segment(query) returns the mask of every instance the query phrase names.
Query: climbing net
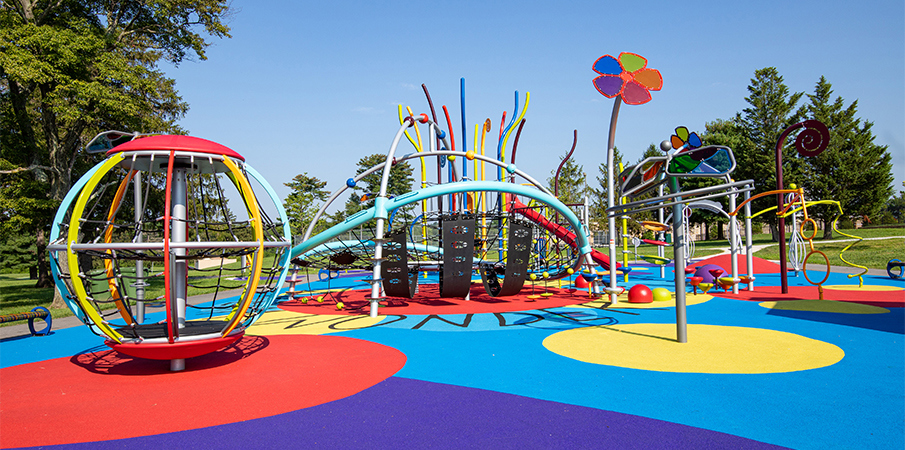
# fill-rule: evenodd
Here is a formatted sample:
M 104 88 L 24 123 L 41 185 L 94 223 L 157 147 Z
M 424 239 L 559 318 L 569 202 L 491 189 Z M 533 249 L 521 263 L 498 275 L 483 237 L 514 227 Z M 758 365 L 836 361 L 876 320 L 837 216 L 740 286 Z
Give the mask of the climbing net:
M 516 292 L 531 274 L 546 274 L 547 280 L 568 276 L 568 269 L 576 266 L 580 255 L 568 233 L 574 233 L 566 222 L 545 205 L 532 203 L 517 207 L 510 205 L 506 210 L 472 211 L 463 208 L 453 212 L 432 210 L 416 215 L 410 212 L 397 211 L 392 213 L 385 233 L 382 283 L 388 297 L 413 297 L 415 280 L 421 272 L 437 272 L 441 285 L 441 295 L 451 297 L 466 296 L 473 275 L 480 274 L 488 291 L 493 295 L 510 295 Z M 368 222 L 312 249 L 292 260 L 296 265 L 330 271 L 373 269 L 376 231 L 374 222 Z M 551 230 L 555 227 L 564 231 L 559 236 Z
M 166 335 L 160 324 L 142 324 L 139 319 L 147 306 L 152 313 L 156 307 L 175 307 L 173 296 L 185 298 L 185 319 L 212 322 L 209 326 L 183 330 L 182 335 L 215 332 L 224 326 L 223 316 L 241 313 L 240 323 L 247 324 L 266 309 L 275 293 L 287 255 L 287 246 L 282 219 L 257 206 L 262 202 L 251 183 L 235 184 L 235 175 L 217 168 L 220 163 L 207 159 L 177 158 L 169 167 L 183 165 L 178 184 L 166 177 L 167 159 L 166 155 L 149 166 L 125 159 L 105 172 L 100 169 L 92 178 L 94 189 L 83 189 L 57 221 L 58 235 L 50 247 L 52 260 L 70 306 L 96 333 L 110 335 L 109 325 L 117 335 L 137 340 L 160 338 Z M 242 299 L 249 289 L 255 289 L 245 309 L 237 312 L 237 298 Z M 254 273 L 259 279 L 252 283 L 250 278 Z M 183 193 L 168 196 L 174 189 Z M 168 286 L 166 272 L 172 272 Z

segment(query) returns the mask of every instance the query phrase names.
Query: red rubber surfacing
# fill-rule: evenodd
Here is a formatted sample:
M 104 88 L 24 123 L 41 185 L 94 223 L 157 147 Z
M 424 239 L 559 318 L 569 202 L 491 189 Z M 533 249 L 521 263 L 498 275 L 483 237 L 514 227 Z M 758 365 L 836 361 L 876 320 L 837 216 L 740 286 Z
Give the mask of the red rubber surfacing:
M 700 267 L 709 264 L 717 265 L 723 267 L 727 273 L 731 267 L 731 255 L 725 254 L 718 255 L 690 264 L 689 267 Z M 755 275 L 759 274 L 774 273 L 780 273 L 780 265 L 776 263 L 757 257 L 752 258 Z M 738 273 L 743 274 L 747 273 L 747 264 L 745 256 L 742 256 L 737 259 L 738 267 Z
M 137 359 L 109 350 L 0 369 L 2 401 L 0 408 L 5 432 L 0 440 L 2 448 L 86 442 L 143 436 L 212 426 L 270 416 L 306 408 L 351 396 L 390 377 L 404 366 L 406 357 L 398 350 L 376 343 L 339 336 L 292 335 L 288 336 L 247 336 L 235 344 L 220 351 L 186 360 L 186 371 L 169 372 L 169 362 Z
M 385 300 L 378 309 L 379 314 L 427 315 L 434 314 L 466 314 L 497 313 L 528 310 L 551 307 L 559 307 L 590 302 L 587 291 L 555 288 L 557 282 L 550 282 L 547 288 L 541 282 L 532 289 L 530 285 L 525 286 L 518 295 L 503 297 L 490 297 L 481 283 L 472 283 L 470 293 L 470 301 L 463 298 L 440 298 L 438 284 L 419 284 L 418 291 L 413 299 L 394 298 L 390 300 L 396 303 L 408 303 L 403 306 L 387 306 Z M 371 291 L 367 289 L 350 290 L 310 296 L 307 304 L 297 300 L 284 301 L 278 305 L 280 309 L 293 312 L 312 314 L 329 314 L 352 315 L 369 314 L 370 308 L 367 304 Z M 345 310 L 337 310 L 331 297 L 347 306 Z M 554 294 L 550 296 L 531 299 L 527 297 L 545 293 Z M 314 297 L 323 295 L 326 300 L 322 303 L 315 302 Z

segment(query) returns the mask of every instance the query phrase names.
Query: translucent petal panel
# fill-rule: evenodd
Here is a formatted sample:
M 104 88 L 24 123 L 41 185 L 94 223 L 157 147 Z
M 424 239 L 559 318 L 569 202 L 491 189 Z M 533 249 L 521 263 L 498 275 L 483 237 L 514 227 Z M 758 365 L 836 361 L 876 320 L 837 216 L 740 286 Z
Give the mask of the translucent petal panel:
M 688 144 L 692 147 L 696 148 L 701 146 L 702 142 L 699 136 L 695 133 L 691 133 L 687 140 Z
M 603 95 L 609 98 L 612 98 L 619 94 L 622 89 L 623 84 L 623 80 L 617 76 L 602 75 L 594 79 L 594 84 L 597 90 Z
M 631 81 L 624 86 L 622 95 L 623 101 L 627 104 L 636 105 L 645 103 L 651 100 L 651 95 L 647 89 L 634 81 Z
M 618 75 L 622 72 L 622 68 L 617 60 L 613 57 L 609 55 L 605 55 L 596 61 L 593 66 L 594 71 L 601 74 Z
M 634 74 L 634 79 L 640 84 L 650 90 L 657 91 L 661 89 L 663 82 L 662 77 L 659 71 L 655 69 L 643 69 Z
M 689 173 L 701 163 L 695 160 L 686 154 L 681 154 L 674 157 L 670 162 L 668 171 L 671 173 Z
M 645 67 L 647 63 L 646 59 L 636 54 L 626 52 L 622 52 L 619 57 L 619 62 L 624 70 L 628 72 L 634 72 L 641 69 Z

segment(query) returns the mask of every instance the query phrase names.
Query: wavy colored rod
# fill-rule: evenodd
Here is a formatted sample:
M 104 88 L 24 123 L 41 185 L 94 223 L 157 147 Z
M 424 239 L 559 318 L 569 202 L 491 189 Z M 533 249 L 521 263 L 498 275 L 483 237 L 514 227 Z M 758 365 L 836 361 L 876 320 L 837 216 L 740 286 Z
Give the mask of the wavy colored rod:
M 418 143 L 413 139 L 407 129 L 404 133 L 409 141 L 413 146 L 417 152 L 421 152 L 422 148 L 420 142 L 420 133 L 418 133 Z M 404 117 L 402 111 L 402 106 L 401 104 L 397 106 L 397 111 L 400 125 L 404 124 Z M 410 117 L 412 115 L 412 111 L 410 107 L 405 107 Z M 416 132 L 417 134 L 417 127 Z
M 823 296 L 821 283 L 813 283 L 807 276 L 807 260 L 813 253 L 818 253 L 827 258 L 826 255 L 814 248 L 813 239 L 816 235 L 817 230 L 815 221 L 808 217 L 807 207 L 826 204 L 835 205 L 838 211 L 832 222 L 832 230 L 843 236 L 857 240 L 843 248 L 839 255 L 840 260 L 848 266 L 861 269 L 861 273 L 847 274 L 848 279 L 859 277 L 859 287 L 863 287 L 863 276 L 869 270 L 866 266 L 855 264 L 843 258 L 844 252 L 861 242 L 864 238 L 844 233 L 838 229 L 838 221 L 844 212 L 839 201 L 829 200 L 804 201 L 803 188 L 768 191 L 753 196 L 741 203 L 730 215 L 736 215 L 745 204 L 757 198 L 772 195 L 790 193 L 797 194 L 797 197 L 783 206 L 782 210 L 776 213 L 778 217 L 786 217 L 801 211 L 805 215 L 798 231 L 799 235 L 808 242 L 809 252 L 805 259 L 804 270 L 806 279 L 813 284 L 817 284 L 821 300 Z M 754 218 L 764 213 L 779 209 L 778 206 L 772 206 L 753 214 L 748 218 Z M 813 222 L 814 232 L 809 236 L 804 235 L 804 227 L 809 222 Z M 827 259 L 827 272 L 829 272 L 829 263 Z
M 525 103 L 517 119 L 516 116 L 519 108 L 518 95 L 518 90 L 515 93 L 515 101 L 513 114 L 508 125 L 503 129 L 501 129 L 500 138 L 498 142 L 498 159 L 501 161 L 505 161 L 505 150 L 509 137 L 514 129 L 513 125 L 523 119 L 530 101 L 530 92 L 526 92 Z M 498 168 L 498 179 L 502 180 L 502 168 Z M 501 123 L 501 128 L 503 122 L 505 122 L 505 111 Z
M 418 153 L 422 152 L 422 145 L 420 132 L 417 126 L 412 126 L 415 130 L 417 138 L 417 143 L 413 140 L 407 130 L 403 131 L 405 135 L 415 148 Z M 421 170 L 421 189 L 425 188 L 427 184 L 426 166 L 424 158 L 419 158 Z M 405 119 L 402 114 L 402 105 L 399 105 L 397 109 L 400 123 L 400 125 L 404 125 Z M 427 230 L 426 225 L 422 223 L 422 240 L 426 245 L 426 238 Z M 427 208 L 426 199 L 421 202 L 422 214 Z M 411 118 L 414 116 L 411 108 L 407 106 L 406 110 Z
M 513 144 L 512 153 L 510 159 L 510 164 L 515 164 L 515 159 L 521 132 L 526 122 L 526 119 L 521 119 Z M 514 178 L 512 178 L 511 182 L 514 182 Z

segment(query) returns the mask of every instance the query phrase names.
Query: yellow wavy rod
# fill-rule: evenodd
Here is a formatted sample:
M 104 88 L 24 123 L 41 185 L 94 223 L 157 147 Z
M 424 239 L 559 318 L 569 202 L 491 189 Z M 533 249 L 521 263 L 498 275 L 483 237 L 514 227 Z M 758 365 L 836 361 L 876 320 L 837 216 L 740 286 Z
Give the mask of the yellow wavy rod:
M 730 215 L 736 215 L 745 204 L 756 198 L 771 195 L 790 193 L 798 194 L 797 199 L 784 205 L 783 209 L 775 214 L 779 217 L 786 217 L 802 211 L 804 218 L 798 231 L 802 238 L 807 240 L 811 251 L 814 251 L 813 237 L 816 233 L 816 222 L 808 216 L 807 207 L 826 204 L 835 205 L 838 211 L 832 222 L 833 231 L 843 236 L 856 240 L 843 248 L 839 255 L 840 260 L 848 266 L 861 269 L 861 273 L 847 274 L 848 279 L 859 277 L 859 287 L 863 287 L 863 275 L 868 272 L 868 267 L 847 261 L 843 256 L 845 252 L 862 241 L 863 237 L 847 234 L 838 229 L 838 221 L 844 212 L 839 201 L 831 200 L 823 200 L 805 201 L 803 195 L 803 188 L 789 189 L 769 191 L 751 197 L 737 207 Z M 814 233 L 809 237 L 805 235 L 804 228 L 808 222 L 814 222 Z M 748 218 L 754 218 L 762 214 L 779 209 L 777 205 L 757 212 Z

